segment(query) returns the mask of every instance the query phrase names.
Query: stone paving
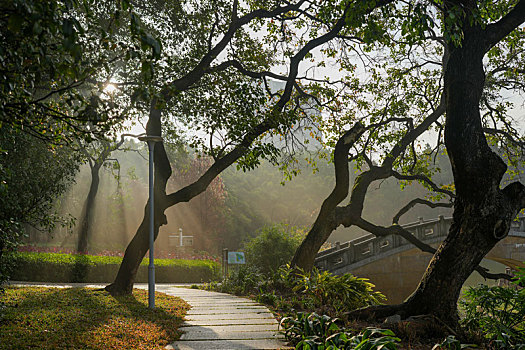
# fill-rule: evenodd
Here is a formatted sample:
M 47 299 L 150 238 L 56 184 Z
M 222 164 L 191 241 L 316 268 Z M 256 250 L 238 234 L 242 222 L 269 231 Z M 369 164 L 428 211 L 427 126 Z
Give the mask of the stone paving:
M 193 349 L 197 350 L 228 349 L 291 349 L 286 344 L 282 335 L 278 333 L 278 324 L 272 313 L 264 306 L 256 303 L 251 300 L 237 297 L 228 294 L 204 291 L 196 289 L 180 288 L 165 286 L 157 286 L 157 291 L 182 298 L 192 306 L 188 313 L 180 330 L 184 332 L 180 340 L 168 345 L 166 349 L 175 349 L 186 350 Z

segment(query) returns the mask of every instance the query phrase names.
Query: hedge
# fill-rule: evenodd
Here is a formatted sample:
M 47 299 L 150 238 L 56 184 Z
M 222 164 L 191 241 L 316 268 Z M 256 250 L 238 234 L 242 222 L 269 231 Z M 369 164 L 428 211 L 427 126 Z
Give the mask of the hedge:
M 18 252 L 12 254 L 11 258 L 14 264 L 14 268 L 11 274 L 11 280 L 38 282 L 57 282 L 68 283 L 73 282 L 106 283 L 113 282 L 123 257 L 62 254 L 54 253 L 38 253 Z M 218 263 L 208 260 L 157 259 L 155 259 L 155 280 L 159 283 L 191 283 L 208 282 L 217 278 L 220 270 Z M 139 269 L 135 282 L 147 282 L 149 260 L 144 258 Z

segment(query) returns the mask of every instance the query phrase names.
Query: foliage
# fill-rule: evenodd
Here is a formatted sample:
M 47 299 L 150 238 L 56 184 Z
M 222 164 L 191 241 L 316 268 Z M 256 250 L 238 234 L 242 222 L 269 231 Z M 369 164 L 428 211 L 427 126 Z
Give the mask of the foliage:
M 266 226 L 258 231 L 257 236 L 247 241 L 244 245 L 244 250 L 246 254 L 246 259 L 247 263 L 253 266 L 266 275 L 276 271 L 281 266 L 290 262 L 293 255 L 305 235 L 303 230 L 296 227 L 283 224 L 276 224 L 278 225 Z
M 129 20 L 131 10 L 126 11 L 119 5 L 110 6 L 106 3 L 87 0 L 47 1 L 7 0 L 2 2 L 0 8 L 3 15 L 0 20 L 0 33 L 3 44 L 0 53 L 0 73 L 2 77 L 0 88 L 0 119 L 3 125 L 8 125 L 25 130 L 39 137 L 56 142 L 68 137 L 73 133 L 85 134 L 88 139 L 91 131 L 105 132 L 120 116 L 111 115 L 111 106 L 100 98 L 101 88 L 94 79 L 107 74 L 110 69 L 108 63 L 115 60 L 128 46 L 122 42 L 113 42 L 110 33 L 115 29 L 111 26 L 121 20 Z M 97 11 L 101 11 L 108 20 L 98 17 Z M 89 124 L 90 128 L 83 133 L 80 129 Z
M 459 350 L 478 347 L 474 344 L 463 344 L 453 335 L 449 335 L 440 343 L 434 345 L 432 349 L 433 350 Z
M 0 50 L 0 176 L 2 180 L 0 191 L 1 204 L 0 223 L 0 283 L 7 278 L 6 267 L 8 263 L 2 255 L 16 244 L 23 233 L 22 225 L 29 224 L 47 232 L 63 220 L 49 210 L 54 201 L 66 188 L 77 168 L 79 160 L 77 154 L 64 146 L 70 145 L 73 139 L 91 140 L 95 134 L 109 134 L 112 127 L 124 119 L 114 99 L 104 95 L 105 82 L 115 67 L 113 63 L 124 57 L 124 52 L 134 47 L 134 41 L 141 42 L 148 36 L 140 25 L 130 28 L 138 37 L 114 39 L 115 27 L 132 19 L 133 11 L 126 1 L 118 2 L 82 0 L 53 0 L 47 1 L 7 0 L 0 3 L 0 39 L 2 43 Z M 155 45 L 155 40 L 150 38 L 150 45 L 142 45 L 137 54 Z
M 175 252 L 171 251 L 155 250 L 155 259 L 184 260 L 206 260 L 218 262 L 220 258 L 210 255 L 205 252 Z M 62 247 L 50 246 L 42 246 L 20 245 L 17 250 L 18 252 L 49 253 L 71 254 L 73 255 L 77 254 L 76 250 Z M 104 250 L 88 254 L 94 256 L 123 257 L 124 253 L 120 251 Z
M 29 253 L 21 252 L 12 254 L 10 258 L 15 266 L 13 273 L 13 279 L 25 281 L 64 282 L 109 282 L 117 272 L 123 258 L 114 256 L 101 256 L 43 253 Z M 158 282 L 197 282 L 208 281 L 216 278 L 219 268 L 217 263 L 212 261 L 198 260 L 164 259 L 155 259 L 156 277 Z M 137 275 L 137 281 L 147 281 L 147 271 L 148 259 L 144 259 Z
M 525 344 L 525 289 L 518 287 L 505 287 L 481 285 L 477 287 L 471 287 L 465 292 L 465 296 L 460 302 L 460 306 L 465 310 L 465 317 L 463 320 L 463 325 L 472 331 L 481 333 L 485 337 L 498 343 L 518 343 Z M 519 280 L 523 280 L 523 272 L 518 272 Z
M 283 328 L 283 332 L 286 338 L 294 344 L 296 344 L 296 349 L 302 349 L 306 350 L 311 349 L 325 350 L 334 349 L 359 349 L 363 350 L 384 349 L 395 350 L 400 339 L 395 337 L 395 334 L 390 330 L 386 329 L 368 328 L 356 335 L 353 335 L 348 331 L 341 328 L 337 325 L 339 319 L 334 319 L 326 315 L 321 316 L 315 313 L 299 313 L 293 317 L 286 317 L 281 320 L 280 324 Z
M 335 313 L 341 313 L 345 311 L 351 310 L 370 305 L 379 304 L 386 299 L 384 295 L 377 291 L 373 291 L 374 285 L 365 278 L 360 278 L 347 273 L 342 275 L 335 275 L 327 271 L 320 271 L 315 268 L 310 272 L 303 272 L 299 273 L 293 290 L 306 296 L 313 301 L 314 305 L 318 308 L 326 305 L 330 305 L 334 309 Z
M 181 334 L 177 329 L 180 325 L 189 305 L 179 298 L 169 296 L 162 293 L 156 293 L 156 307 L 153 311 L 147 308 L 147 291 L 135 290 L 131 296 L 112 297 L 106 292 L 92 289 L 24 288 L 14 288 L 8 287 L 4 298 L 7 306 L 5 318 L 0 329 L 0 349 L 32 348 L 45 349 L 76 349 L 80 348 L 91 349 L 162 349 L 170 342 L 178 338 Z
M 280 325 L 283 329 L 283 333 L 287 339 L 293 343 L 297 344 L 306 339 L 313 339 L 325 341 L 330 336 L 336 332 L 340 331 L 340 327 L 337 325 L 338 319 L 330 317 L 326 315 L 321 316 L 316 313 L 299 312 L 295 317 L 285 317 L 280 320 Z
M 339 276 L 333 275 L 328 272 L 321 272 L 315 269 L 308 273 L 295 271 L 288 266 L 281 267 L 270 276 L 263 274 L 253 266 L 245 265 L 234 271 L 220 283 L 210 283 L 204 288 L 238 295 L 253 295 L 257 301 L 273 307 L 280 313 L 287 314 L 304 311 L 315 311 L 338 317 L 343 316 L 345 312 L 361 307 L 378 304 L 384 301 L 385 297 L 379 292 L 373 290 L 374 285 L 363 278 L 358 278 L 350 274 Z
M 502 333 L 497 335 L 495 339 L 493 339 L 490 343 L 494 349 L 503 350 L 524 350 L 525 348 L 525 344 L 520 342 L 523 340 L 519 340 L 520 343 L 516 343 L 510 336 L 504 333 Z
M 246 265 L 242 265 L 236 269 L 232 269 L 229 275 L 223 280 L 221 284 L 215 287 L 218 291 L 225 292 L 237 295 L 248 295 L 253 293 L 258 290 L 259 286 L 265 278 L 257 269 L 252 266 Z
M 5 124 L 0 130 L 0 284 L 8 278 L 10 262 L 5 257 L 4 253 L 15 248 L 24 232 L 23 225 L 27 224 L 42 230 L 49 230 L 59 223 L 67 226 L 71 222 L 58 216 L 53 207 L 55 198 L 65 191 L 71 182 L 78 168 L 78 158 L 67 149 L 60 147 L 51 147 L 43 141 Z

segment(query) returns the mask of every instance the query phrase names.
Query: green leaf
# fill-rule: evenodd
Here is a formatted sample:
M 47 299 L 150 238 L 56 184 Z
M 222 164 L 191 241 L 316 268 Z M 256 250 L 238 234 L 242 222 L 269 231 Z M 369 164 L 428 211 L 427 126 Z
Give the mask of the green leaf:
M 10 15 L 8 20 L 8 24 L 7 28 L 11 31 L 17 33 L 21 31 L 24 21 L 23 17 L 18 14 L 15 13 Z

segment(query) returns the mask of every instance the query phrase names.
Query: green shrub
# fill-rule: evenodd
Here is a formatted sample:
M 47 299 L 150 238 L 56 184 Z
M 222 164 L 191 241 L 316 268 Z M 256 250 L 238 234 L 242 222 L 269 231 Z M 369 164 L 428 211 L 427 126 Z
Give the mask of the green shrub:
M 465 298 L 459 302 L 465 313 L 465 317 L 462 321 L 462 324 L 473 332 L 479 332 L 487 338 L 491 340 L 503 342 L 508 340 L 509 343 L 525 343 L 525 289 L 519 289 L 503 287 L 491 287 L 484 285 L 468 289 L 465 293 Z
M 340 327 L 337 325 L 338 319 L 336 318 L 332 318 L 326 315 L 319 315 L 315 312 L 309 313 L 305 312 L 301 312 L 292 317 L 285 317 L 281 320 L 280 325 L 283 330 L 282 332 L 288 341 L 292 342 L 294 344 L 299 344 L 301 341 L 308 340 L 319 345 L 324 343 L 328 337 L 335 333 L 340 331 Z
M 432 349 L 433 350 L 454 350 L 471 349 L 479 347 L 475 344 L 463 344 L 453 335 L 449 335 L 440 343 L 434 345 Z
M 316 311 L 329 314 L 337 317 L 342 316 L 345 312 L 369 305 L 379 304 L 385 300 L 384 295 L 373 290 L 374 285 L 364 278 L 359 278 L 347 273 L 340 276 L 315 269 L 308 273 L 295 271 L 288 266 L 283 266 L 270 276 L 264 275 L 251 265 L 243 265 L 220 283 L 211 283 L 207 285 L 206 289 L 238 295 L 255 295 L 255 299 L 260 302 L 275 307 L 281 311 L 287 312 L 306 311 Z
M 311 299 L 315 308 L 328 307 L 332 308 L 335 314 L 374 304 L 379 304 L 386 300 L 385 296 L 379 292 L 372 290 L 375 286 L 365 278 L 359 278 L 350 274 L 338 275 L 334 275 L 326 271 L 320 271 L 315 268 L 311 272 L 298 274 L 294 284 L 293 290 L 303 294 L 307 299 Z
M 490 342 L 490 348 L 497 350 L 525 350 L 525 344 L 520 344 L 513 341 L 510 336 L 504 333 L 502 333 Z
M 39 282 L 60 282 L 64 283 L 75 282 L 105 283 L 113 281 L 122 260 L 122 257 L 61 254 L 51 253 L 34 253 L 21 252 L 12 254 L 11 259 L 15 267 L 12 273 L 12 280 Z M 216 262 L 204 260 L 155 259 L 155 273 L 156 281 L 160 283 L 180 283 L 205 282 L 217 278 L 220 269 Z M 137 273 L 136 282 L 147 282 L 147 272 L 148 259 L 144 259 Z
M 315 313 L 299 313 L 293 317 L 286 317 L 281 320 L 282 332 L 290 343 L 296 344 L 296 349 L 312 350 L 345 349 L 358 349 L 363 350 L 386 349 L 393 350 L 397 349 L 397 345 L 400 341 L 391 330 L 386 329 L 368 328 L 356 335 L 353 335 L 346 330 L 340 328 L 337 324 L 338 320 L 325 315 L 321 316 Z
M 264 279 L 264 277 L 255 267 L 248 265 L 241 265 L 238 269 L 232 270 L 229 276 L 223 280 L 220 285 L 216 285 L 215 289 L 219 291 L 236 295 L 247 295 L 256 293 L 260 285 Z
M 277 224 L 270 226 L 266 226 L 259 231 L 257 236 L 248 241 L 244 245 L 244 250 L 246 254 L 246 258 L 247 264 L 255 267 L 265 274 L 270 274 L 275 271 L 281 266 L 290 262 L 295 252 L 305 235 L 304 231 L 296 227 L 283 224 Z

